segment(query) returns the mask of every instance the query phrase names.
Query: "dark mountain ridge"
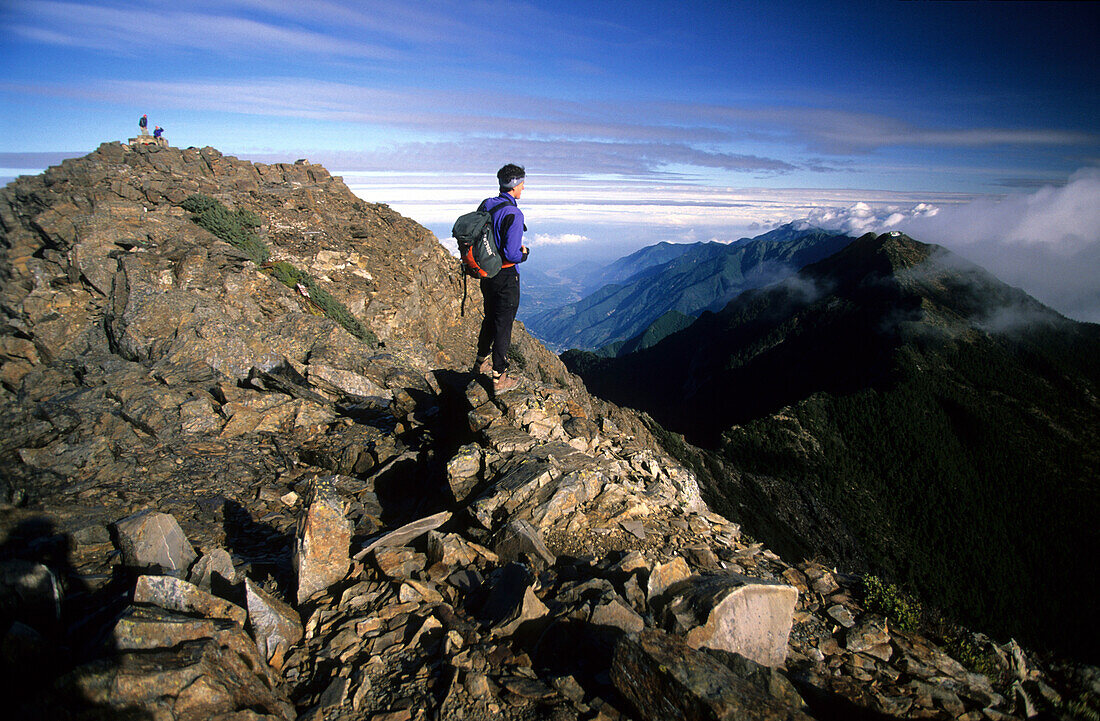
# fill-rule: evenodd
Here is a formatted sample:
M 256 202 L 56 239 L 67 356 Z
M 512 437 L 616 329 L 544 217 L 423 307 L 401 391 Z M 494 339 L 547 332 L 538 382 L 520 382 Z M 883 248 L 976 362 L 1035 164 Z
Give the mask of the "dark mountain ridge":
M 673 251 L 656 246 L 627 257 L 635 259 L 623 267 L 639 269 L 621 283 L 608 284 L 578 302 L 530 317 L 528 324 L 533 334 L 555 347 L 593 349 L 642 334 L 656 320 L 670 311 L 695 316 L 706 310 L 718 310 L 744 289 L 764 286 L 804 266 L 834 253 L 853 239 L 849 237 L 812 228 L 798 229 L 792 226 L 785 226 L 765 235 L 728 244 L 711 242 L 691 245 L 675 257 L 663 263 L 649 264 L 655 257 Z
M 1076 556 L 1100 550 L 1092 520 L 1100 509 L 1097 499 L 1100 437 L 1100 326 L 1071 321 L 946 250 L 895 234 L 863 237 L 836 254 L 771 287 L 750 291 L 651 348 L 615 360 L 570 352 L 562 358 L 599 395 L 642 410 L 708 452 L 729 474 L 711 473 L 711 500 L 775 547 L 791 553 L 823 552 L 830 561 L 878 571 L 908 584 L 967 619 L 1079 652 L 1095 647 L 1097 623 L 1085 613 L 1095 582 L 1064 588 Z

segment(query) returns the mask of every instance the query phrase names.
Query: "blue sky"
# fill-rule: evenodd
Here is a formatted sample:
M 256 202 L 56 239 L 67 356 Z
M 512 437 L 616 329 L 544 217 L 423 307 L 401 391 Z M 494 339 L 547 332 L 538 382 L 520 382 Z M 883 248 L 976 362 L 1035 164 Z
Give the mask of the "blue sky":
M 298 2 L 234 0 L 169 3 L 5 1 L 0 12 L 0 176 L 43 167 L 56 153 L 79 154 L 135 134 L 137 117 L 146 112 L 175 146 L 212 146 L 240 158 L 321 161 L 367 200 L 386 202 L 445 237 L 454 216 L 492 190 L 494 170 L 506 161 L 526 165 L 530 177 L 524 199 L 534 248 L 615 255 L 657 240 L 733 240 L 793 219 L 809 218 L 859 230 L 898 227 L 945 212 L 960 235 L 990 226 L 989 214 L 1032 212 L 1039 201 L 1100 208 L 1091 179 L 1100 163 L 1100 94 L 1096 42 L 1100 9 L 1092 3 L 864 2 Z M 1048 214 L 1047 239 L 1020 236 L 1027 219 L 995 225 L 1010 237 L 955 238 L 956 243 L 1045 243 L 1062 255 L 1094 251 L 1100 219 L 1065 230 Z

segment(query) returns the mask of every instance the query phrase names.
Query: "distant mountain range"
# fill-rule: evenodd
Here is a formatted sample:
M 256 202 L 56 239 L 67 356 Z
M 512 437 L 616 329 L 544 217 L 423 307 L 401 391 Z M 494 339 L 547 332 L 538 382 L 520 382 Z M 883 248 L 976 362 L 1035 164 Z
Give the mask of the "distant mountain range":
M 790 224 L 752 239 L 743 239 L 731 244 L 715 243 L 678 244 L 662 243 L 647 247 L 604 268 L 598 276 L 607 284 L 574 303 L 525 317 L 525 324 L 534 335 L 554 349 L 575 348 L 593 350 L 616 343 L 602 352 L 613 355 L 631 338 L 645 334 L 652 324 L 670 312 L 675 313 L 633 347 L 642 347 L 655 341 L 663 330 L 681 328 L 683 316 L 694 318 L 705 310 L 718 310 L 743 290 L 761 287 L 789 275 L 804 266 L 833 254 L 852 241 L 851 237 L 814 228 Z
M 744 523 L 748 532 L 789 554 L 823 554 L 831 562 L 880 572 L 915 589 L 969 622 L 1095 657 L 1098 625 L 1094 612 L 1097 577 L 1079 566 L 1100 550 L 1100 326 L 1072 321 L 942 248 L 893 234 L 864 236 L 837 253 L 768 288 L 746 292 L 717 313 L 709 313 L 649 348 L 614 359 L 572 350 L 561 357 L 599 396 L 644 410 L 703 451 L 668 436 L 707 480 L 711 503 Z

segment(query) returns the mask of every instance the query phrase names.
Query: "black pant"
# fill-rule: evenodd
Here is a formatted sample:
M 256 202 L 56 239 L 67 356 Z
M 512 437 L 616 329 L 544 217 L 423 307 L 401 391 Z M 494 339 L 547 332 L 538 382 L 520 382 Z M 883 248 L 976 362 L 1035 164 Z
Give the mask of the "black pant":
M 503 268 L 494 278 L 482 279 L 480 283 L 484 302 L 484 317 L 477 342 L 477 356 L 486 358 L 492 350 L 494 372 L 504 372 L 508 366 L 506 355 L 509 349 L 511 341 L 512 326 L 519 306 L 520 296 L 519 276 L 516 267 Z

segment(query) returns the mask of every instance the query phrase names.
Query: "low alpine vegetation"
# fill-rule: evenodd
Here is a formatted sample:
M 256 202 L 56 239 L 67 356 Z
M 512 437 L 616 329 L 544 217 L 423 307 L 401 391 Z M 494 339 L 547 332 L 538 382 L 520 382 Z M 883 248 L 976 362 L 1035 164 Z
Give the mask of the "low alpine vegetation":
M 192 219 L 195 223 L 244 252 L 258 265 L 262 265 L 270 259 L 270 252 L 266 245 L 253 229 L 260 227 L 261 220 L 256 214 L 246 210 L 231 210 L 215 199 L 199 194 L 193 194 L 180 203 L 183 209 L 193 213 Z
M 363 342 L 375 345 L 379 343 L 378 338 L 341 303 L 323 288 L 307 273 L 284 261 L 270 263 L 270 250 L 254 229 L 260 227 L 261 219 L 256 214 L 246 210 L 231 210 L 217 200 L 201 194 L 193 194 L 180 203 L 183 209 L 193 213 L 192 220 L 221 239 L 243 251 L 260 269 L 291 289 L 304 288 L 309 301 L 326 316 L 339 324 L 352 335 Z

